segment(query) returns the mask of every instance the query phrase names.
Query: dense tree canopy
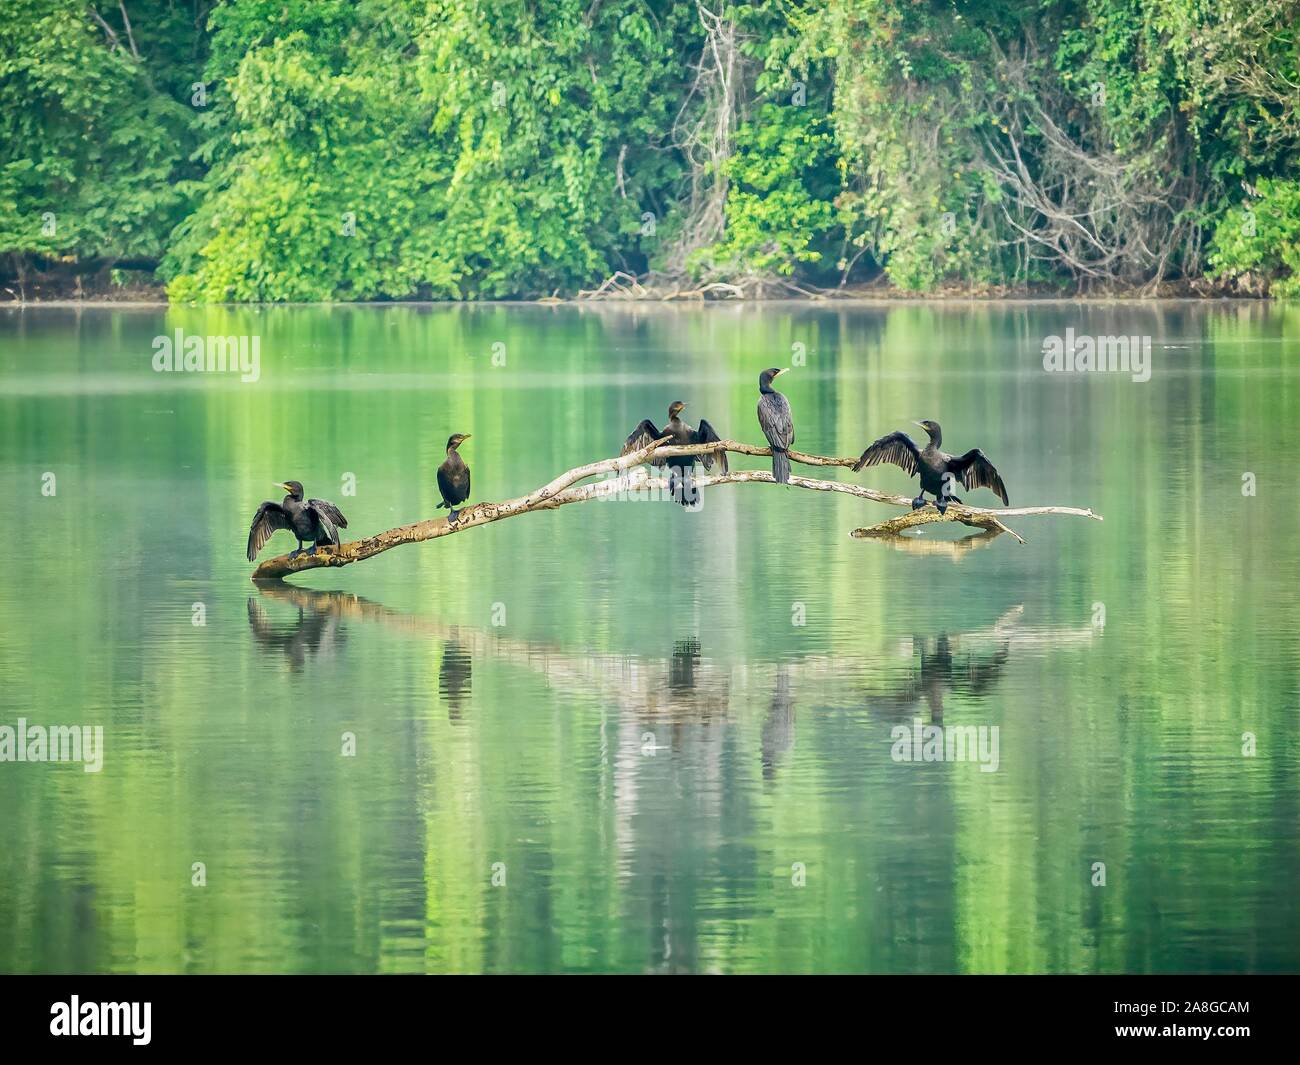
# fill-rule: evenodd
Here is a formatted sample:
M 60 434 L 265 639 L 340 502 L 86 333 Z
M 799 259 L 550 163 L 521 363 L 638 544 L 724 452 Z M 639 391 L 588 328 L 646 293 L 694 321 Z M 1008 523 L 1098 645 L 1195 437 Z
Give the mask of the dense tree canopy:
M 207 301 L 532 298 L 595 289 L 610 277 L 636 278 L 650 291 L 774 294 L 875 282 L 903 289 L 1153 290 L 1162 283 L 1254 293 L 1300 292 L 1300 0 L 1044 0 L 1033 5 L 932 0 L 712 0 L 659 4 L 638 0 L 98 0 L 9 0 L 0 28 L 0 249 L 6 288 L 51 271 L 102 277 L 116 266 L 156 268 L 172 299 Z

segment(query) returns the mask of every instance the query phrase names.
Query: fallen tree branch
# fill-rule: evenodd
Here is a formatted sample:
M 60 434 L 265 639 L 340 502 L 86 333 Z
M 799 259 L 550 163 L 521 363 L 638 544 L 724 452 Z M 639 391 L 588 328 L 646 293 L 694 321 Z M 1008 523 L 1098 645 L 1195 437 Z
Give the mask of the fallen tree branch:
M 1099 521 L 1104 520 L 1090 509 L 1052 506 L 997 509 L 974 508 L 954 503 L 948 506 L 946 514 L 940 515 L 936 508 L 927 506 L 866 528 L 854 529 L 850 535 L 856 538 L 891 538 L 900 536 L 904 530 L 920 525 L 953 520 L 994 533 L 1007 533 L 1022 544 L 1026 542 L 1020 535 L 1006 526 L 1000 519 L 1010 516 L 1026 516 L 1052 514 L 1088 517 Z
M 665 479 L 652 477 L 644 470 L 628 473 L 652 461 L 686 455 L 726 452 L 759 457 L 771 456 L 771 449 L 729 440 L 690 446 L 665 446 L 666 436 L 633 453 L 572 468 L 527 495 L 500 502 L 482 502 L 462 509 L 454 526 L 445 518 L 427 519 L 333 547 L 321 547 L 313 554 L 283 555 L 261 562 L 252 575 L 254 580 L 277 579 L 309 569 L 350 565 L 400 545 L 422 542 L 525 513 L 552 509 L 575 503 L 616 498 L 621 494 L 665 490 Z M 1009 533 L 1023 544 L 1024 540 L 1001 523 L 1001 515 L 1068 514 L 1102 519 L 1091 511 L 1065 507 L 1040 507 L 994 510 L 951 504 L 942 516 L 931 506 L 867 529 L 855 530 L 852 535 L 862 537 L 897 534 L 901 529 L 937 521 L 955 521 L 976 528 Z M 789 485 L 807 490 L 842 493 L 893 506 L 911 508 L 910 498 L 843 482 L 791 476 Z M 737 471 L 722 475 L 694 477 L 694 485 L 700 489 L 732 484 L 775 483 L 769 471 Z M 858 460 L 805 454 L 790 450 L 791 461 L 810 466 L 852 466 Z M 620 475 L 585 484 L 578 482 L 608 474 Z

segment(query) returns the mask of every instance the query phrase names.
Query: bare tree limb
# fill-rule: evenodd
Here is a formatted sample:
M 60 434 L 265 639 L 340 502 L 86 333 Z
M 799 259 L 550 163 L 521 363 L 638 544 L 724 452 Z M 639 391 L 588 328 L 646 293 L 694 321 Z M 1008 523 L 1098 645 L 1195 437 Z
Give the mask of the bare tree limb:
M 252 575 L 254 580 L 277 579 L 308 569 L 345 566 L 402 545 L 434 539 L 521 514 L 553 509 L 569 504 L 616 498 L 623 494 L 663 489 L 664 481 L 641 469 L 635 477 L 628 472 L 651 461 L 679 456 L 726 452 L 759 457 L 771 455 L 770 449 L 730 440 L 701 445 L 663 446 L 668 437 L 662 437 L 636 452 L 572 468 L 527 495 L 500 502 L 479 503 L 462 509 L 454 526 L 445 518 L 427 519 L 333 547 L 318 548 L 314 554 L 283 555 L 261 562 Z M 1023 544 L 1024 540 L 1001 523 L 1001 515 L 1067 514 L 1102 519 L 1091 511 L 1065 507 L 1039 507 L 992 510 L 953 503 L 941 517 L 934 508 L 923 508 L 869 529 L 855 530 L 854 536 L 896 535 L 900 530 L 937 521 L 955 521 L 976 528 L 1009 533 Z M 911 507 L 911 499 L 849 483 L 791 476 L 790 486 L 807 490 L 842 493 L 893 506 Z M 724 475 L 695 477 L 694 485 L 701 489 L 733 484 L 776 483 L 769 471 L 736 471 Z M 790 451 L 790 459 L 803 465 L 851 467 L 857 459 L 811 455 Z M 577 482 L 604 475 L 606 479 L 586 484 Z
M 137 49 L 134 39 L 130 20 L 125 5 L 124 0 L 119 0 L 119 9 L 122 15 L 125 30 L 131 53 L 139 61 L 140 55 Z

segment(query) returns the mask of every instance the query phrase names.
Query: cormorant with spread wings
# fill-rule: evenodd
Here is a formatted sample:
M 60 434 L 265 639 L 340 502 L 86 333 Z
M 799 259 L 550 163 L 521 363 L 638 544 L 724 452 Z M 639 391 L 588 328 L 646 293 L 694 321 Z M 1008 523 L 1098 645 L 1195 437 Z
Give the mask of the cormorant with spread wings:
M 914 510 L 925 506 L 925 492 L 935 495 L 935 506 L 942 515 L 950 502 L 962 503 L 952 492 L 953 482 L 958 480 L 965 489 L 987 487 L 1000 497 L 1004 505 L 1009 505 L 1008 493 L 1000 474 L 979 448 L 975 448 L 960 456 L 952 456 L 940 450 L 942 435 L 940 426 L 935 421 L 925 420 L 915 423 L 927 431 L 929 443 L 922 451 L 904 432 L 895 432 L 878 439 L 865 450 L 853 469 L 859 471 L 866 466 L 889 463 L 899 466 L 910 475 L 920 474 L 921 491 L 911 504 Z
M 347 520 L 333 503 L 316 499 L 304 499 L 304 490 L 301 482 L 289 481 L 275 485 L 288 493 L 282 502 L 265 501 L 258 508 L 249 531 L 247 550 L 247 558 L 251 563 L 275 531 L 290 530 L 297 539 L 299 545 L 288 557 L 293 558 L 303 552 L 303 542 L 314 544 L 307 554 L 314 554 L 320 545 L 336 545 L 340 543 L 338 529 L 347 527 Z
M 717 442 L 722 440 L 707 420 L 701 419 L 698 428 L 693 428 L 679 416 L 686 405 L 683 401 L 674 401 L 668 408 L 669 421 L 661 432 L 650 419 L 644 419 L 627 438 L 620 452 L 624 455 L 634 452 L 665 436 L 670 437 L 670 445 L 683 446 Z M 698 491 L 693 479 L 694 466 L 698 457 L 706 470 L 712 470 L 715 453 L 651 459 L 651 465 L 669 468 L 669 494 L 685 508 L 697 501 Z M 726 451 L 718 451 L 722 475 L 728 474 L 729 468 Z

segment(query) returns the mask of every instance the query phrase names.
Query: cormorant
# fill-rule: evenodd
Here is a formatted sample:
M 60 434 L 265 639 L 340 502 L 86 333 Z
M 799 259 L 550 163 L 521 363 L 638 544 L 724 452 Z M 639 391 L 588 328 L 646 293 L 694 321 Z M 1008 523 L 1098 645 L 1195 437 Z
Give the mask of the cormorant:
M 446 451 L 446 459 L 437 471 L 437 481 L 443 499 L 436 509 L 448 508 L 450 512 L 448 518 L 449 523 L 455 524 L 459 512 L 456 508 L 469 498 L 471 486 L 470 469 L 458 453 L 458 448 L 463 441 L 469 439 L 472 434 L 454 434 L 447 440 Z
M 776 483 L 789 484 L 790 468 L 787 452 L 795 437 L 791 409 L 786 397 L 772 388 L 772 380 L 789 369 L 772 368 L 761 372 L 759 380 L 760 399 L 757 408 L 758 420 L 772 451 L 772 473 Z
M 705 418 L 701 420 L 698 428 L 693 428 L 679 416 L 686 405 L 683 401 L 674 401 L 668 408 L 669 421 L 661 432 L 650 419 L 644 419 L 627 438 L 619 454 L 625 455 L 641 449 L 663 436 L 670 437 L 670 445 L 684 446 L 718 442 L 722 439 Z M 658 467 L 667 466 L 669 470 L 669 494 L 685 508 L 697 501 L 698 493 L 693 480 L 693 472 L 697 457 L 707 470 L 712 470 L 715 454 L 707 453 L 698 456 L 688 455 L 660 459 L 652 457 L 651 464 Z M 722 451 L 717 453 L 724 476 L 729 470 L 727 453 Z
M 950 502 L 962 503 L 960 499 L 952 494 L 952 480 L 959 480 L 965 489 L 987 487 L 1000 497 L 1004 505 L 1009 505 L 1008 493 L 1001 476 L 979 448 L 974 448 L 958 458 L 941 451 L 942 435 L 940 426 L 935 421 L 926 420 L 914 423 L 926 430 L 930 443 L 922 450 L 903 432 L 895 432 L 878 439 L 865 450 L 852 470 L 859 471 L 865 466 L 887 463 L 895 464 L 911 475 L 920 474 L 921 491 L 912 502 L 913 511 L 925 505 L 924 493 L 928 492 L 935 496 L 935 506 L 942 515 Z
M 275 485 L 288 493 L 282 502 L 265 501 L 258 508 L 249 531 L 247 550 L 247 558 L 251 563 L 275 531 L 287 529 L 297 537 L 298 547 L 288 557 L 293 558 L 302 553 L 304 541 L 314 544 L 307 554 L 314 554 L 320 545 L 336 545 L 340 543 L 338 529 L 347 527 L 347 520 L 333 503 L 316 499 L 304 500 L 304 490 L 301 482 L 289 481 Z

